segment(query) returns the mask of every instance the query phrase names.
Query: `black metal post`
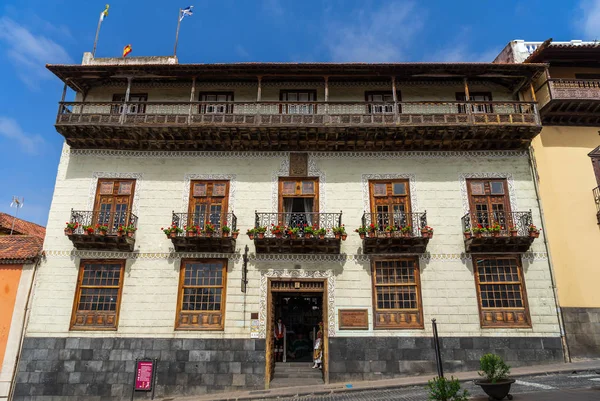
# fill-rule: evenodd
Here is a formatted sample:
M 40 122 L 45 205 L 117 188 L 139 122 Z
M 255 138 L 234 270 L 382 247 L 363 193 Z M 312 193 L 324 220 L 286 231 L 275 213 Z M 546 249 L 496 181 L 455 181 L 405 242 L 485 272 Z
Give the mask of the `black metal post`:
M 434 339 L 434 343 L 436 356 L 436 360 L 438 376 L 439 377 L 443 378 L 444 377 L 443 370 L 441 354 L 438 335 L 436 319 L 432 319 L 432 323 Z

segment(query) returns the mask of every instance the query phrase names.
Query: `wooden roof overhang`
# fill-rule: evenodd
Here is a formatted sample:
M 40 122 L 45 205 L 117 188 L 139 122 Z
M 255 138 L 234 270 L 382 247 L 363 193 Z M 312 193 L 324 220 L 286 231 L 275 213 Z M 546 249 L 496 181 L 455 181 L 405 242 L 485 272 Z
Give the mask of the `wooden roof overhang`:
M 548 39 L 539 46 L 523 63 L 547 63 L 551 66 L 568 66 L 591 67 L 600 67 L 600 42 L 576 44 L 566 44 L 552 43 L 552 39 Z
M 322 80 L 325 76 L 334 81 L 385 81 L 395 77 L 398 81 L 454 80 L 466 78 L 468 80 L 486 80 L 506 86 L 514 92 L 519 90 L 545 71 L 546 64 L 479 63 L 304 63 L 232 63 L 228 64 L 166 64 L 80 65 L 47 65 L 48 69 L 74 90 L 84 92 L 95 86 L 111 80 L 133 77 L 134 79 L 168 81 L 192 80 L 194 76 L 200 81 L 249 81 L 256 82 L 259 75 L 264 80 Z

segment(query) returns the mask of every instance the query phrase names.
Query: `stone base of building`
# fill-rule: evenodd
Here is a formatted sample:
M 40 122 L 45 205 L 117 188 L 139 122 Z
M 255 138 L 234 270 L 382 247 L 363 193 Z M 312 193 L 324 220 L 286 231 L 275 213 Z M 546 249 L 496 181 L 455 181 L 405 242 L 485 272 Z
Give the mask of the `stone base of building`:
M 27 337 L 24 342 L 16 380 L 14 400 L 49 400 L 58 398 L 68 400 L 129 400 L 132 392 L 136 359 L 157 359 L 155 397 L 175 395 L 196 395 L 214 392 L 264 388 L 265 376 L 265 340 L 245 339 L 172 339 L 138 338 L 45 338 Z M 150 398 L 148 392 L 136 392 L 135 398 Z
M 329 382 L 372 380 L 419 374 L 436 373 L 435 353 L 432 338 L 422 337 L 346 337 L 329 338 Z M 479 358 L 486 353 L 494 353 L 499 355 L 512 367 L 550 363 L 558 363 L 563 361 L 563 353 L 560 337 L 449 337 L 440 339 L 444 368 L 445 372 L 480 370 Z
M 600 358 L 600 308 L 581 308 L 561 307 L 562 311 L 567 341 L 571 358 Z

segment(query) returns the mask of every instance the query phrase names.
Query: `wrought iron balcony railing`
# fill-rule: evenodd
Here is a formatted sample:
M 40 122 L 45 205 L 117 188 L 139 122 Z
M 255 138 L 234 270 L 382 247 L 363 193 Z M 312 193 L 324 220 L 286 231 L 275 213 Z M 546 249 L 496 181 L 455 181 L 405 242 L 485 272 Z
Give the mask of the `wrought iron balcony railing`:
M 533 223 L 531 211 L 525 212 L 516 212 L 494 211 L 492 212 L 470 212 L 462 217 L 462 224 L 463 232 L 469 232 L 479 228 L 484 229 L 490 228 L 497 223 L 500 227 L 500 236 L 507 236 L 516 231 L 516 236 L 529 236 L 529 226 Z
M 175 125 L 245 125 L 249 126 L 274 125 L 376 125 L 409 126 L 452 125 L 540 125 L 536 104 L 532 102 L 472 102 L 450 101 L 392 102 L 276 102 L 263 101 L 255 102 L 60 102 L 56 125 L 74 124 L 135 125 L 170 124 Z
M 206 224 L 210 223 L 215 227 L 214 236 L 222 236 L 224 226 L 228 227 L 232 231 L 237 231 L 237 218 L 234 213 L 215 213 L 211 214 L 203 213 L 173 213 L 172 219 L 172 223 L 184 231 L 176 236 L 186 236 L 185 226 L 196 226 L 200 229 L 205 229 Z
M 596 205 L 597 213 L 598 224 L 600 224 L 600 186 L 593 189 L 593 194 L 594 200 Z
M 136 230 L 137 228 L 138 217 L 129 211 L 84 211 L 72 210 L 70 223 L 78 223 L 78 227 L 73 230 L 73 234 L 85 234 L 84 226 L 92 226 L 95 230 L 97 225 L 106 226 L 107 228 L 106 235 L 112 236 L 119 234 L 119 226 L 133 226 Z
M 298 236 L 304 236 L 306 227 L 310 227 L 328 230 L 324 237 L 329 238 L 335 237 L 332 228 L 342 226 L 342 212 L 338 213 L 299 212 L 283 213 L 263 213 L 255 212 L 255 228 L 262 227 L 266 227 L 265 237 L 269 238 L 276 237 L 271 231 L 272 226 L 282 226 L 299 229 Z
M 375 231 L 379 234 L 385 233 L 387 227 L 393 227 L 396 234 L 405 233 L 409 233 L 411 237 L 421 236 L 421 229 L 427 226 L 427 219 L 426 212 L 404 213 L 406 212 L 373 213 L 367 213 L 365 212 L 362 217 L 361 224 L 369 229 L 371 224 L 375 224 L 379 228 Z

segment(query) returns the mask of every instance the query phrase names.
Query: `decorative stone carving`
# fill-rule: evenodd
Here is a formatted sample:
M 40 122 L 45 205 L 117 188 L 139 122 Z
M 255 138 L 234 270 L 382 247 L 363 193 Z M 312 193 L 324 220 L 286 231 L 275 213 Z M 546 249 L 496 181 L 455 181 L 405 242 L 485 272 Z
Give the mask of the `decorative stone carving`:
M 135 179 L 136 181 L 133 200 L 132 211 L 133 214 L 138 215 L 139 207 L 139 194 L 142 188 L 142 183 L 143 173 L 128 173 L 106 172 L 93 172 L 91 181 L 90 183 L 87 210 L 93 210 L 95 199 L 96 191 L 98 183 L 98 179 Z
M 188 213 L 190 186 L 192 180 L 229 180 L 229 198 L 228 202 L 229 208 L 229 212 L 233 212 L 235 209 L 236 181 L 236 174 L 184 174 L 184 181 L 182 199 L 182 206 L 181 213 Z
M 290 153 L 289 172 L 289 177 L 308 177 L 308 153 Z
M 508 185 L 510 202 L 512 211 L 518 211 L 516 194 L 514 188 L 514 182 L 512 174 L 499 172 L 488 172 L 484 173 L 463 173 L 459 175 L 459 183 L 462 197 L 463 213 L 466 214 L 469 212 L 469 201 L 466 180 L 472 178 L 478 179 L 495 178 L 501 178 L 506 179 Z

